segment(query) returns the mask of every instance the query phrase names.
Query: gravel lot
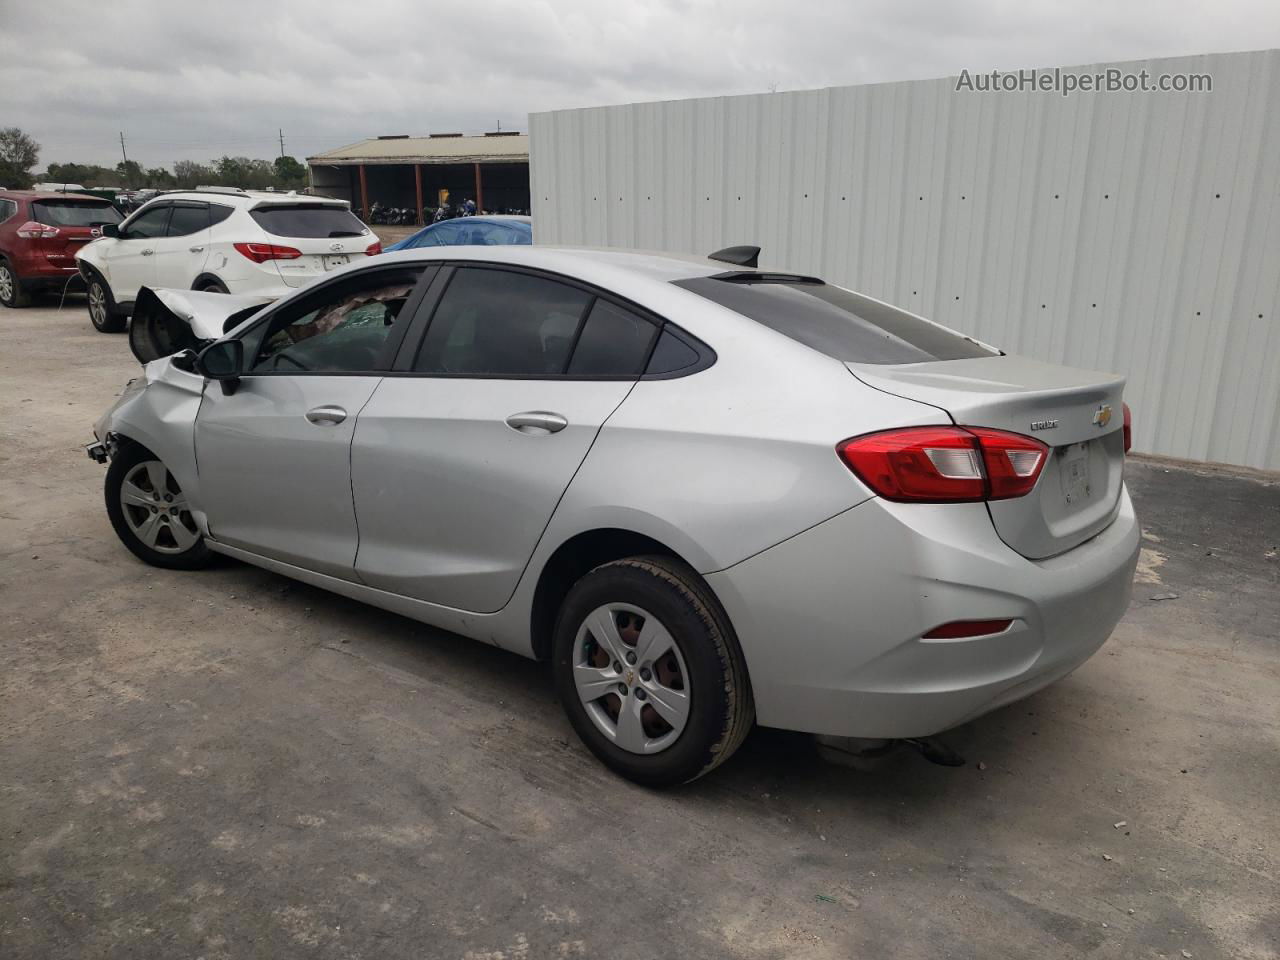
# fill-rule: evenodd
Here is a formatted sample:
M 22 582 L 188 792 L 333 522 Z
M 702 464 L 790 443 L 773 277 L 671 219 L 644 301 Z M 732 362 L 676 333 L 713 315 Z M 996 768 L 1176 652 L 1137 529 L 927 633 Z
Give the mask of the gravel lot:
M 969 764 L 946 770 L 906 750 L 854 769 L 825 762 L 807 737 L 760 729 L 720 772 L 686 789 L 653 794 L 611 777 L 575 742 L 541 666 L 231 561 L 198 575 L 145 568 L 116 541 L 102 507 L 103 468 L 82 455 L 92 422 L 137 369 L 123 337 L 93 333 L 81 302 L 0 313 L 0 956 L 7 958 L 449 957 L 492 960 L 568 957 L 636 958 L 1263 957 L 1280 956 L 1280 478 L 1137 460 L 1128 469 L 1147 537 L 1133 606 L 1109 644 L 1068 680 L 946 736 Z

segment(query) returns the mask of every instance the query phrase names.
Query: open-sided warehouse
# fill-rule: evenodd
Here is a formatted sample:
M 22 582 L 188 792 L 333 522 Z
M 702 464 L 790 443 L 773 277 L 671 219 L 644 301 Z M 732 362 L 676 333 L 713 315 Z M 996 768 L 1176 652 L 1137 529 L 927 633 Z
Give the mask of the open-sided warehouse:
M 1117 371 L 1129 377 L 1125 395 L 1135 412 L 1135 448 L 1143 452 L 1280 469 L 1280 123 L 1280 50 L 1074 67 L 1065 74 L 1208 75 L 1212 89 L 1201 92 L 981 92 L 958 88 L 957 78 L 560 111 L 531 116 L 531 176 L 539 242 L 637 247 L 704 253 L 732 244 L 759 244 L 762 265 L 811 273 L 879 297 L 1017 353 L 1079 367 Z
M 427 137 L 385 136 L 365 140 L 308 158 L 312 188 L 318 193 L 347 200 L 355 207 L 367 212 L 373 204 L 412 209 L 421 220 L 421 210 L 439 206 L 442 191 L 447 191 L 451 203 L 472 198 L 480 211 L 500 212 L 527 211 L 529 207 L 528 135 L 504 131 L 469 137 L 458 134 L 433 134 Z

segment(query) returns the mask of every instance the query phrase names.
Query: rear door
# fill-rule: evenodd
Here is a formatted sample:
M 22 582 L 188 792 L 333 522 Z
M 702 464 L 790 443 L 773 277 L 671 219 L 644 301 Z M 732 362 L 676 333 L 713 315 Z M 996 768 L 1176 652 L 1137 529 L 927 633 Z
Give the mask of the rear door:
M 165 237 L 157 239 L 155 258 L 155 286 L 190 289 L 201 273 L 209 254 L 210 222 L 210 209 L 208 204 L 194 201 L 174 201 Z
M 283 282 L 290 287 L 300 287 L 333 270 L 366 257 L 365 251 L 378 242 L 369 230 L 345 205 L 290 201 L 264 201 L 250 210 L 249 215 L 274 244 L 287 246 L 298 252 L 297 256 L 273 260 Z
M 397 347 L 420 296 L 421 265 L 356 272 L 287 301 L 238 336 L 244 344 L 247 370 L 230 396 L 212 384 L 205 392 L 196 422 L 196 452 L 202 496 L 214 539 L 270 558 L 343 579 L 352 579 L 358 537 L 351 490 L 350 445 L 358 413 L 372 396 Z
M 108 223 L 119 223 L 122 217 L 110 203 L 104 200 L 69 198 L 35 200 L 31 204 L 32 220 L 57 228 L 56 236 L 32 241 L 52 266 L 70 270 L 76 269 L 75 255 L 84 245 L 101 235 L 101 225 Z
M 420 312 L 425 332 L 412 331 L 395 366 L 360 415 L 352 448 L 352 482 L 360 533 L 357 571 L 363 582 L 395 593 L 470 611 L 491 612 L 505 605 L 563 493 L 606 420 L 634 387 L 658 333 L 658 323 L 572 282 L 514 268 L 471 264 L 443 270 L 428 298 L 436 302 L 433 313 Z

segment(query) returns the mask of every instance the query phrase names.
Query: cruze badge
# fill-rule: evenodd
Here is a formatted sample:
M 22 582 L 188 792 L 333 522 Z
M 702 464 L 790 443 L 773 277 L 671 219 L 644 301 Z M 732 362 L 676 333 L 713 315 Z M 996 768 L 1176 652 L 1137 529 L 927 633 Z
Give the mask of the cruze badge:
M 1092 423 L 1100 428 L 1104 428 L 1109 424 L 1112 414 L 1112 407 L 1108 404 L 1102 404 L 1095 412 L 1092 419 Z
M 1031 422 L 1030 427 L 1031 431 L 1041 431 L 1054 429 L 1059 426 L 1059 419 L 1047 419 L 1045 420 L 1039 420 Z

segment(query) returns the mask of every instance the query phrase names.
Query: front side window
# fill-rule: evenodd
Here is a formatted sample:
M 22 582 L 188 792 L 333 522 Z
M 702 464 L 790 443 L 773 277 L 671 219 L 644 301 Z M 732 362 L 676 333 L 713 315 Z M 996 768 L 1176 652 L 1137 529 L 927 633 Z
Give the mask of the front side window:
M 116 208 L 106 201 L 48 200 L 32 202 L 33 219 L 38 222 L 54 226 L 97 226 L 108 223 L 119 223 L 122 219 Z
M 160 237 L 164 236 L 171 209 L 169 204 L 162 204 L 144 211 L 128 224 L 126 239 L 144 239 Z
M 251 339 L 260 344 L 250 368 L 251 373 L 294 373 L 303 372 L 358 373 L 376 372 L 386 368 L 385 345 L 395 324 L 409 321 L 400 315 L 420 276 L 421 267 L 394 271 L 381 271 L 333 286 L 280 309 L 268 320 L 259 340 L 256 333 L 245 338 L 248 349 Z
M 208 229 L 209 225 L 209 208 L 203 204 L 175 204 L 168 227 L 167 236 L 172 237 L 187 236 Z
M 775 274 L 735 273 L 672 281 L 678 285 L 840 361 L 876 364 L 900 364 L 994 356 L 993 352 L 970 339 L 948 329 L 852 291 L 814 279 Z
M 578 327 L 594 296 L 587 292 L 550 279 L 507 270 L 463 267 L 456 270 L 432 318 L 413 368 L 425 373 L 482 376 L 553 376 L 565 373 Z

